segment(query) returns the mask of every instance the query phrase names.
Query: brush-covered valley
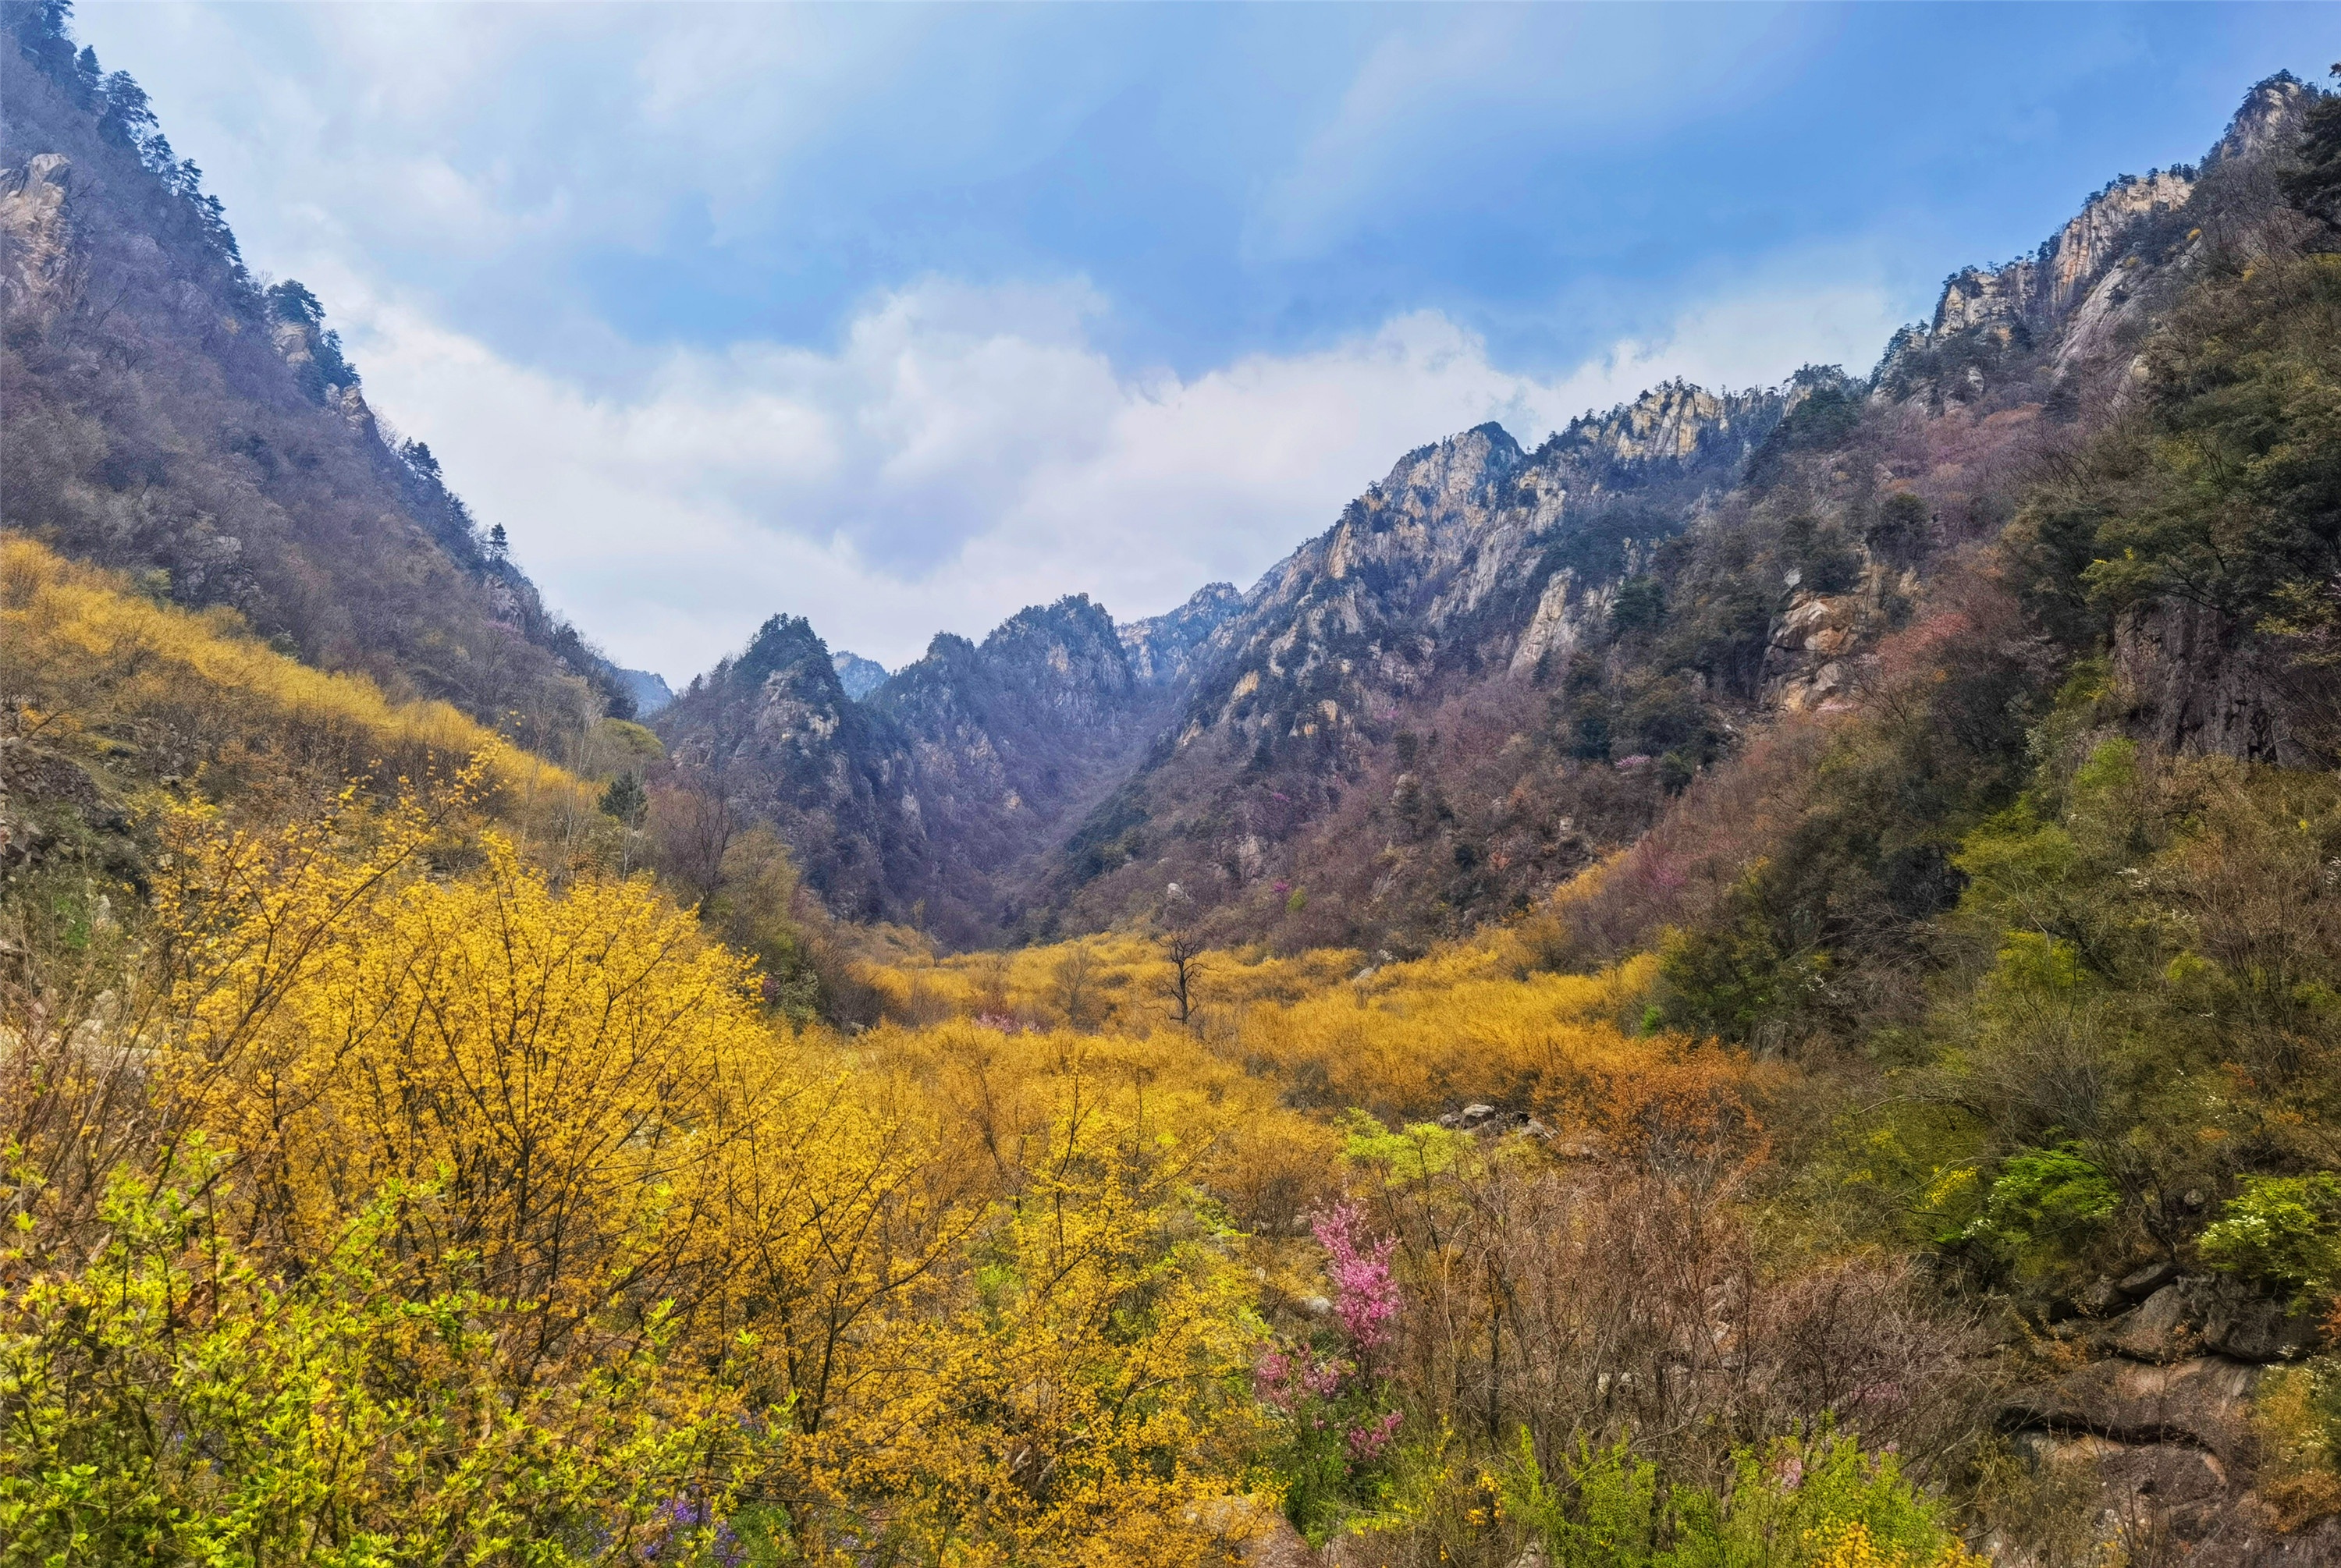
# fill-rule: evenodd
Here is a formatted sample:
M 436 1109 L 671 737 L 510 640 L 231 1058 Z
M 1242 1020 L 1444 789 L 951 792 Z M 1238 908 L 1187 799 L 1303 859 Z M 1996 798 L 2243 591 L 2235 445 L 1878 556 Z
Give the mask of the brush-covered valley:
M 679 692 L 613 662 L 555 612 L 423 445 L 379 421 L 316 293 L 258 277 L 134 82 L 78 43 L 65 5 L 8 5 L 0 69 L 0 1564 L 1327 1568 L 2137 1568 L 2341 1562 L 2341 98 L 2282 74 L 2258 83 L 2200 163 L 2114 179 L 2034 253 L 1960 273 L 1878 363 L 1735 392 L 1670 382 L 1525 448 L 1490 424 L 1422 445 L 1262 578 L 1132 623 L 1077 595 L 887 671 L 786 614 Z

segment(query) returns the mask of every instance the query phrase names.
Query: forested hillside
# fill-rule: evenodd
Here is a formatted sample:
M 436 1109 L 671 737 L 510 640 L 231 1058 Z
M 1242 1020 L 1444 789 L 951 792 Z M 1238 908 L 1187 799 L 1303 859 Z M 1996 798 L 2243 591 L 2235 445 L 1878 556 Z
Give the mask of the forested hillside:
M 9 5 L 0 66 L 0 515 L 8 526 L 93 563 L 144 573 L 177 603 L 232 606 L 258 630 L 314 666 L 364 672 L 393 691 L 447 700 L 544 749 L 581 732 L 605 707 L 631 716 L 632 697 L 608 664 L 542 605 L 535 589 L 505 554 L 501 527 L 481 525 L 446 487 L 426 443 L 395 439 L 372 412 L 319 299 L 294 280 L 268 283 L 247 270 L 217 200 L 204 194 L 195 164 L 176 157 L 137 84 L 65 36 L 64 4 Z
M 788 616 L 639 726 L 411 449 L 385 442 L 308 297 L 247 279 L 218 211 L 48 6 L 6 13 L 6 528 L 0 573 L 0 1564 L 753 1564 L 1570 1568 L 2292 1568 L 2341 1558 L 2341 99 L 2272 77 L 2203 165 L 2115 184 L 2032 257 L 1959 275 L 1868 381 L 1821 369 L 1754 394 L 1666 386 L 1526 451 L 1493 425 L 1425 445 L 1248 593 L 1220 584 L 1131 627 L 1077 596 L 931 650 L 878 684 Z

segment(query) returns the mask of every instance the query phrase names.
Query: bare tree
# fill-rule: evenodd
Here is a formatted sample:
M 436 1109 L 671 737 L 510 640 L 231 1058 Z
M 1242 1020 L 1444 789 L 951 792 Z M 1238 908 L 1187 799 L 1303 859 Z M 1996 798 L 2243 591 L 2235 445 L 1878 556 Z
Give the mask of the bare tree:
M 1157 993 L 1169 1003 L 1174 1021 L 1183 1028 L 1199 1027 L 1199 987 L 1206 969 L 1204 948 L 1190 926 L 1195 904 L 1178 884 L 1170 883 L 1163 904 L 1161 948 L 1170 972 L 1158 984 Z
M 1077 1030 L 1089 1028 L 1094 1020 L 1098 966 L 1095 955 L 1087 943 L 1074 943 L 1059 959 L 1051 973 L 1056 999 L 1065 1014 L 1069 1026 Z
M 1163 957 L 1170 970 L 1159 986 L 1159 993 L 1170 1004 L 1174 1021 L 1183 1027 L 1199 1027 L 1200 985 L 1206 969 L 1204 951 L 1199 941 L 1189 932 L 1175 929 L 1162 938 Z
M 1005 1019 L 1011 1017 L 1011 1003 L 1009 980 L 1012 967 L 1011 956 L 1004 951 L 991 951 L 981 956 L 976 962 L 976 981 L 973 998 L 975 1014 L 981 1018 Z
M 687 890 L 694 902 L 704 902 L 721 888 L 724 857 L 739 825 L 721 790 L 711 781 L 692 780 L 655 791 L 651 803 L 651 823 L 662 870 Z

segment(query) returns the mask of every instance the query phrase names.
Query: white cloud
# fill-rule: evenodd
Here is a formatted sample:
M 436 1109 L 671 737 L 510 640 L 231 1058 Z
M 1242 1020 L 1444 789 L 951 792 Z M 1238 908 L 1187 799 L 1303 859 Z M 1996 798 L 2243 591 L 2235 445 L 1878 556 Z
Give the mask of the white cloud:
M 1122 618 L 1162 610 L 1214 577 L 1246 582 L 1309 535 L 1412 446 L 1494 417 L 1529 444 L 1587 407 L 1606 407 L 1673 374 L 1717 386 L 1774 382 L 1808 359 L 1868 360 L 1896 320 L 1884 288 L 1758 288 L 1691 311 L 1663 339 L 1625 343 L 1566 376 L 1544 381 L 1499 369 L 1477 337 L 1435 312 L 1399 316 L 1374 332 L 1311 353 L 1250 356 L 1190 379 L 1120 371 L 1091 338 L 1103 303 L 1083 284 L 984 290 L 937 279 L 872 302 L 831 352 L 760 342 L 718 353 L 674 352 L 615 398 L 518 364 L 351 277 L 331 280 L 373 398 L 407 432 L 427 441 L 483 520 L 501 521 L 553 599 L 622 660 L 681 679 L 736 647 L 768 613 L 803 613 L 835 645 L 899 664 L 939 629 L 978 635 L 1022 605 L 1085 590 Z
M 1418 443 L 1497 417 L 1524 441 L 1676 373 L 1711 386 L 1775 381 L 1807 359 L 1868 362 L 1898 317 L 1883 285 L 1820 288 L 1812 279 L 1880 277 L 1874 257 L 1796 256 L 1559 378 L 1501 369 L 1475 335 L 1439 313 L 1396 313 L 1373 330 L 1305 352 L 1253 354 L 1184 377 L 1115 363 L 1101 345 L 1113 303 L 1080 280 L 984 288 L 935 277 L 872 297 L 819 348 L 746 337 L 722 349 L 671 350 L 598 316 L 561 263 L 582 251 L 652 239 L 681 193 L 718 234 L 824 165 L 840 137 L 896 139 L 912 150 L 873 164 L 969 191 L 1059 144 L 1121 78 L 1117 69 L 1040 70 L 1015 29 L 944 27 L 932 13 L 433 6 L 87 6 L 81 21 L 109 65 L 134 67 L 186 151 L 201 154 L 255 264 L 306 280 L 329 304 L 383 412 L 433 448 L 483 520 L 502 522 L 553 600 L 622 660 L 681 678 L 713 661 L 776 610 L 806 614 L 832 643 L 899 663 L 941 628 L 978 635 L 1024 603 L 1088 590 L 1121 617 L 1160 611 L 1214 577 L 1249 582 Z M 1773 35 L 1801 36 L 1804 15 L 1733 16 L 1656 77 L 1606 68 L 1608 14 L 1472 15 L 1442 30 L 1411 23 L 1365 62 L 1318 134 L 1269 162 L 1248 202 L 1270 214 L 1252 242 L 1280 255 L 1347 233 L 1394 190 L 1436 178 L 1489 131 L 1567 95 L 1566 125 L 1633 129 L 1686 72 L 1709 111 Z M 956 73 L 978 84 L 898 123 L 851 110 L 898 76 L 970 49 Z M 497 345 L 450 323 L 496 322 Z

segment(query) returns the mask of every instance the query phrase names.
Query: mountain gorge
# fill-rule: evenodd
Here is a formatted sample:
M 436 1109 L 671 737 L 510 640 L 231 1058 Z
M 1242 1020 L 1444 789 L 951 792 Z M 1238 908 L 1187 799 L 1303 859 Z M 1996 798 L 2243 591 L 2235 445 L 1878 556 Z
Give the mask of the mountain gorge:
M 2306 223 L 2278 194 L 2276 172 L 2316 92 L 2285 75 L 2256 85 L 2202 164 L 2115 180 L 2029 256 L 1949 277 L 1930 323 L 1899 332 L 1867 378 L 1810 367 L 1775 390 L 1721 393 L 1670 383 L 1525 450 L 1492 423 L 1420 448 L 1244 593 L 1219 585 L 1173 613 L 1121 630 L 1117 661 L 1102 610 L 1026 610 L 976 649 L 954 638 L 870 693 L 859 726 L 803 660 L 816 691 L 768 684 L 763 700 L 822 715 L 818 725 L 733 726 L 712 750 L 696 714 L 739 702 L 740 667 L 720 668 L 663 722 L 682 760 L 712 779 L 759 778 L 743 807 L 782 823 L 817 886 L 861 916 L 921 922 L 951 943 L 1042 937 L 1157 916 L 1171 884 L 1220 937 L 1406 950 L 1522 909 L 1650 828 L 1678 792 L 1773 717 L 1841 710 L 1889 639 L 2010 521 L 2042 473 L 2134 409 L 2148 340 L 2191 283 L 2243 257 L 2296 243 Z M 2115 629 L 2141 729 L 2183 749 L 2298 753 L 2299 716 L 2270 708 L 2281 683 L 2198 610 L 2164 604 Z M 762 734 L 795 758 L 812 745 L 831 760 L 770 767 Z
M 991 941 L 1018 918 L 1014 892 L 1038 856 L 1053 845 L 1166 722 L 1195 648 L 1206 641 L 1232 600 L 1219 584 L 1170 615 L 1118 629 L 1103 610 L 1081 595 L 1020 612 L 977 643 L 948 633 L 937 636 L 923 657 L 851 696 L 836 659 L 802 619 L 774 617 L 742 652 L 694 681 L 654 719 L 680 779 L 733 811 L 777 825 L 815 891 L 848 918 L 907 920 L 958 944 Z
M 2113 182 L 2029 254 L 1958 273 L 1866 377 L 1817 365 L 1753 392 L 1663 384 L 1527 446 L 1491 422 L 1417 446 L 1261 576 L 1129 623 L 1075 593 L 886 671 L 784 613 L 685 688 L 612 664 L 555 615 L 423 445 L 388 429 L 309 289 L 259 278 L 132 82 L 72 43 L 65 0 L 0 0 L 0 1563 L 470 1563 L 483 1568 L 2296 1568 L 2341 1559 L 2341 99 L 2280 74 L 2259 83 L 2202 164 Z

